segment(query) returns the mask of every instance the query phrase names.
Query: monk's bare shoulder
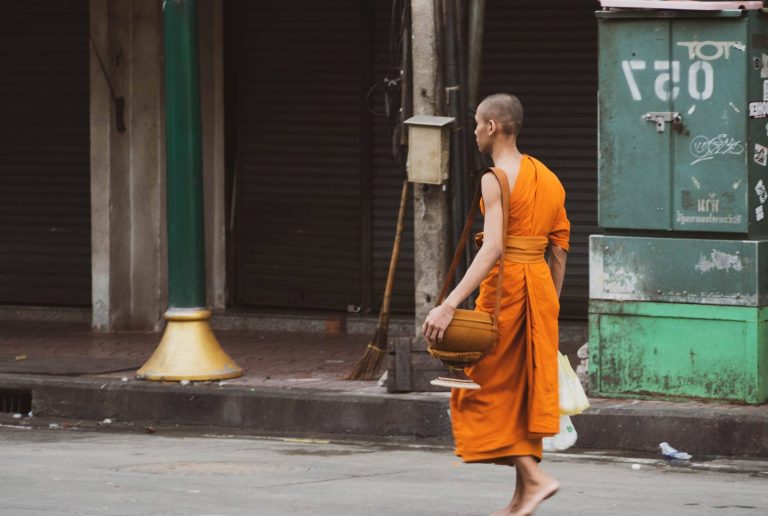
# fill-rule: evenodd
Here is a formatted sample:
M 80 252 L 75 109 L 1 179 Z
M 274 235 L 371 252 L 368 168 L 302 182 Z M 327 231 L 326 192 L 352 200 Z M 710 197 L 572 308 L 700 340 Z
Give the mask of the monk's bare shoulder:
M 494 174 L 489 172 L 484 174 L 481 179 L 481 187 L 483 200 L 486 205 L 496 202 L 500 202 L 501 196 L 501 190 L 497 179 Z

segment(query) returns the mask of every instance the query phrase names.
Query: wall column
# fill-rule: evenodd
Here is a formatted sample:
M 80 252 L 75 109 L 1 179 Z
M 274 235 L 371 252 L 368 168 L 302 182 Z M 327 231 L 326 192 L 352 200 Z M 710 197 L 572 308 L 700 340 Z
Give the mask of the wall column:
M 90 0 L 90 31 L 93 41 L 90 47 L 91 125 L 91 183 L 93 302 L 92 327 L 102 331 L 137 330 L 159 330 L 162 326 L 162 315 L 167 302 L 164 120 L 162 3 L 155 0 Z M 208 303 L 212 308 L 223 309 L 226 291 L 225 258 L 223 59 L 221 1 L 203 0 L 201 4 L 200 58 L 202 102 L 203 168 L 205 199 L 206 268 Z M 123 131 L 118 130 L 118 113 L 113 95 L 124 100 Z
M 128 329 L 153 330 L 159 329 L 165 294 L 164 247 L 164 162 L 162 112 L 162 40 L 160 3 L 153 0 L 121 0 L 109 2 L 90 0 L 90 30 L 93 42 L 90 49 L 91 119 L 91 196 L 92 210 L 93 328 L 104 331 Z M 124 110 L 120 111 L 114 97 L 124 99 Z
M 226 223 L 227 219 L 225 195 L 225 142 L 224 95 L 223 0 L 199 0 L 200 77 L 202 130 L 202 149 L 203 165 L 207 298 L 208 306 L 215 310 L 225 308 L 227 294 L 226 277 Z

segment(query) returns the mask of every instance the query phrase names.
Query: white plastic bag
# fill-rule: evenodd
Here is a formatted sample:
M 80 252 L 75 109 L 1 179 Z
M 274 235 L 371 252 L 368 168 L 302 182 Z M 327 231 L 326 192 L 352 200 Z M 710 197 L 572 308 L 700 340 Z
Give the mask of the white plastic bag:
M 587 410 L 590 406 L 585 392 L 576 374 L 573 370 L 568 360 L 565 356 L 558 352 L 558 370 L 559 392 L 559 400 L 560 414 L 566 416 L 573 415 L 577 415 Z
M 544 452 L 562 451 L 571 447 L 577 442 L 577 433 L 573 425 L 569 416 L 565 415 L 560 415 L 560 432 L 552 437 L 547 437 L 543 438 L 543 448 Z

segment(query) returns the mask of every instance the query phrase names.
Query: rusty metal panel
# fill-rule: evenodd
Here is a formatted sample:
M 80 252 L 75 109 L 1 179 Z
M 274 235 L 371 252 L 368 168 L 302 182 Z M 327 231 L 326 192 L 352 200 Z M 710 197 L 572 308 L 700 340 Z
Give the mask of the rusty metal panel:
M 748 26 L 748 17 L 711 20 L 685 19 L 673 21 L 671 63 L 680 75 L 672 110 L 679 113 L 682 119 L 682 131 L 670 131 L 673 144 L 673 229 L 684 231 L 728 232 L 747 233 L 747 165 L 750 154 L 747 150 L 747 99 L 746 95 Z
M 757 306 L 768 305 L 768 241 L 682 239 L 593 235 L 590 239 L 590 297 L 594 299 L 624 301 L 651 301 L 740 306 Z
M 641 302 L 591 301 L 590 306 L 590 391 L 592 395 L 611 397 L 689 397 L 759 404 L 768 398 L 768 309 L 755 307 L 737 307 Z
M 606 228 L 653 229 L 670 230 L 671 129 L 664 126 L 665 131 L 658 131 L 653 123 L 643 119 L 646 114 L 652 112 L 672 112 L 671 99 L 657 96 L 654 91 L 654 63 L 669 58 L 670 20 L 629 20 L 620 22 L 609 20 L 599 22 L 599 158 L 598 163 L 599 225 Z

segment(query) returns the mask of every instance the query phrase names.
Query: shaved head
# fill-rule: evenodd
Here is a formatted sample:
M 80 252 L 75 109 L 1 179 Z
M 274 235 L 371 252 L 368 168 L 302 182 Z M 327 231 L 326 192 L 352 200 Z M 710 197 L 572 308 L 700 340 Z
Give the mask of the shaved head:
M 504 134 L 511 136 L 517 136 L 522 128 L 523 118 L 523 108 L 521 102 L 516 96 L 506 93 L 498 93 L 487 97 L 478 105 L 477 114 L 486 122 L 492 120 L 496 122 Z

